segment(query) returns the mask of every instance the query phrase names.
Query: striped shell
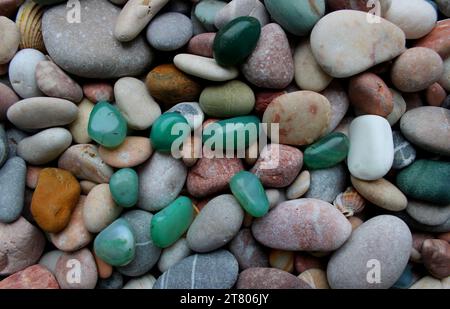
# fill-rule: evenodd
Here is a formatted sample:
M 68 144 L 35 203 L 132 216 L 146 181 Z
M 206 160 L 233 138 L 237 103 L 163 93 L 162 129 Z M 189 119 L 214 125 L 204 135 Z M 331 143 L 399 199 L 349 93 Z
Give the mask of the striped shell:
M 31 0 L 27 0 L 24 4 L 20 6 L 16 19 L 16 23 L 20 30 L 21 36 L 20 48 L 23 49 L 27 48 L 31 48 L 36 49 L 46 54 L 46 50 L 43 38 L 42 31 L 42 18 L 44 11 L 44 7 L 38 4 Z
M 346 191 L 338 195 L 333 203 L 334 206 L 343 213 L 346 217 L 350 217 L 357 213 L 361 212 L 364 208 L 366 203 L 364 199 L 353 187 L 349 187 Z

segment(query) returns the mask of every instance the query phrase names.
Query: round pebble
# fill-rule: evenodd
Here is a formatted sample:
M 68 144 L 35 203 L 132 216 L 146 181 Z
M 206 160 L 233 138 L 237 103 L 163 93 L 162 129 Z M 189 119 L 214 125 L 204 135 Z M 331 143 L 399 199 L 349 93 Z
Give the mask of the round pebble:
M 174 12 L 168 12 L 170 13 L 165 13 L 158 16 L 151 21 L 147 29 L 147 39 L 151 46 L 158 50 L 165 51 L 171 51 L 179 49 L 185 45 L 193 35 L 193 26 L 191 21 L 189 18 L 182 14 Z

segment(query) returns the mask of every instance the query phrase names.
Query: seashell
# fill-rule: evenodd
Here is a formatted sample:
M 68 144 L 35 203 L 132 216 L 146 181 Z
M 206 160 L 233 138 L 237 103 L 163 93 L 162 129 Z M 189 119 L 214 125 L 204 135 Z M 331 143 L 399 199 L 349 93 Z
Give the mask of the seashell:
M 357 213 L 361 212 L 364 208 L 366 204 L 365 199 L 352 187 L 348 187 L 346 191 L 342 193 L 337 196 L 333 203 L 334 206 L 343 213 L 346 217 L 350 217 Z
M 21 5 L 17 14 L 16 20 L 16 24 L 18 25 L 21 35 L 21 39 L 20 46 L 21 49 L 30 48 L 36 49 L 46 54 L 46 50 L 42 34 L 42 18 L 44 11 L 44 7 L 38 4 L 31 0 L 27 0 L 24 4 Z

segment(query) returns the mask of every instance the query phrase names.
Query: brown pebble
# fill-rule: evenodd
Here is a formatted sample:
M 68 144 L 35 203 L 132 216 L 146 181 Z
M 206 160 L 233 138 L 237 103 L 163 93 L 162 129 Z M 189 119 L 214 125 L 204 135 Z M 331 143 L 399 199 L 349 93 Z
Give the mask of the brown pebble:
M 249 268 L 240 273 L 238 280 L 236 285 L 237 289 L 310 289 L 309 285 L 304 281 L 289 273 L 278 269 L 272 268 Z
M 294 264 L 296 272 L 298 273 L 302 273 L 308 270 L 309 269 L 326 269 L 326 264 L 323 259 L 316 257 L 313 256 L 307 253 L 299 252 L 297 252 L 295 256 L 295 260 Z
M 103 82 L 96 82 L 92 83 L 86 84 L 83 87 L 83 92 L 86 98 L 90 101 L 94 103 L 101 101 L 113 102 L 114 100 L 114 91 L 113 86 L 107 83 Z
M 440 107 L 446 98 L 447 94 L 444 88 L 438 83 L 435 83 L 426 89 L 426 97 L 427 103 L 431 106 L 433 106 Z
M 59 289 L 58 283 L 52 273 L 44 267 L 40 265 L 33 265 L 4 279 L 5 280 L 0 281 L 0 289 Z
M 202 56 L 206 57 L 213 58 L 213 45 L 216 34 L 217 33 L 201 33 L 191 38 L 191 39 L 188 44 L 187 48 L 187 52 L 191 54 Z
M 261 117 L 263 116 L 265 111 L 272 101 L 276 98 L 282 95 L 286 94 L 286 92 L 284 91 L 277 91 L 265 90 L 260 92 L 256 92 L 255 97 L 256 97 L 255 110 L 256 114 Z
M 111 277 L 113 270 L 112 266 L 108 264 L 102 260 L 97 256 L 96 256 L 94 252 L 94 256 L 97 267 L 98 273 L 99 278 L 104 279 Z
M 444 240 L 434 239 L 428 239 L 424 241 L 422 248 L 422 257 L 425 267 L 429 270 L 430 274 L 439 279 L 443 279 L 450 276 L 450 244 Z

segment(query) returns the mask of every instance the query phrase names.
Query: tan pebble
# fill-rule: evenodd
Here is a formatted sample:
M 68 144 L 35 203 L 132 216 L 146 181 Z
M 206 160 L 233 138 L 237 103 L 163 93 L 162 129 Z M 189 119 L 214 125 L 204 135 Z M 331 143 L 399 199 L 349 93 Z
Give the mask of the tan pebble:
M 81 191 L 82 189 L 82 194 L 88 195 L 87 194 L 98 184 L 90 181 L 84 180 L 82 181 L 80 181 Z
M 270 252 L 269 259 L 269 263 L 271 267 L 283 270 L 287 272 L 292 273 L 294 270 L 294 252 L 291 251 L 273 250 Z
M 287 189 L 286 194 L 287 199 L 291 199 L 289 200 L 301 198 L 309 189 L 311 182 L 311 176 L 309 171 L 304 171 L 300 173 L 300 174 L 291 186 Z
M 265 191 L 266 195 L 269 201 L 269 208 L 272 209 L 279 205 L 281 203 L 285 201 L 286 201 L 286 195 L 284 191 L 279 189 L 268 189 L 266 190 Z
M 350 222 L 352 226 L 352 231 L 353 231 L 357 228 L 364 223 L 364 221 L 358 217 L 353 216 L 353 217 L 348 218 L 348 219 Z
M 113 267 L 102 260 L 97 256 L 96 256 L 94 252 L 94 256 L 97 267 L 98 273 L 99 278 L 103 279 L 107 279 L 108 278 L 112 275 L 113 269 Z
M 321 269 L 310 269 L 298 275 L 298 278 L 304 281 L 310 285 L 312 289 L 330 289 L 327 279 L 327 276 L 325 271 Z
M 87 99 L 83 99 L 78 106 L 78 115 L 74 122 L 70 126 L 69 128 L 75 142 L 79 144 L 86 144 L 92 141 L 88 133 L 88 126 L 90 114 L 94 107 L 93 103 Z
M 202 143 L 200 138 L 196 136 L 189 136 L 186 140 L 183 145 L 183 148 L 181 152 L 182 159 L 185 165 L 189 167 L 191 167 L 195 165 L 200 157 L 201 157 L 202 149 Z
M 123 144 L 118 147 L 113 149 L 100 146 L 99 149 L 99 154 L 102 160 L 112 167 L 121 168 L 133 167 L 139 165 L 143 163 L 149 159 L 153 152 L 152 146 L 149 138 L 143 137 L 135 137 L 131 136 L 126 138 Z

